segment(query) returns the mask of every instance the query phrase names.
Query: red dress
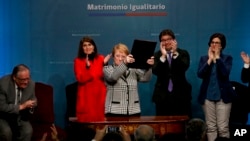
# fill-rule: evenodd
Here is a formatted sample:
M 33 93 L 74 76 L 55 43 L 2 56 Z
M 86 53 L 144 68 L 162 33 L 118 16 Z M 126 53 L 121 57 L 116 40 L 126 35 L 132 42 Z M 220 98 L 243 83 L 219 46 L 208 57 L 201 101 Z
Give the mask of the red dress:
M 103 121 L 105 118 L 104 110 L 106 94 L 106 86 L 104 81 L 103 70 L 103 64 L 104 56 L 100 55 L 96 55 L 98 56 L 93 60 L 90 60 L 90 67 L 86 69 L 86 62 L 85 58 L 75 58 L 74 63 L 74 70 L 75 76 L 78 82 L 77 96 L 76 107 L 76 115 L 79 122 Z

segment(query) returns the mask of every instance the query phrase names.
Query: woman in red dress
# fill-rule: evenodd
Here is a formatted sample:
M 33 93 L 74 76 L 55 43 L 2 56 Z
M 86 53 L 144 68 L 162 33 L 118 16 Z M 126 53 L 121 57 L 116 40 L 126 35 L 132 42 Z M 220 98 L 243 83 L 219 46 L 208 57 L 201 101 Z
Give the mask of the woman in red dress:
M 74 60 L 74 70 L 75 76 L 78 82 L 77 92 L 76 109 L 76 115 L 79 122 L 103 121 L 105 117 L 104 110 L 105 101 L 106 93 L 106 87 L 103 76 L 103 65 L 109 61 L 110 55 L 104 58 L 104 56 L 97 53 L 97 48 L 95 43 L 93 39 L 89 37 L 83 37 L 83 38 L 80 42 L 78 51 L 78 55 Z

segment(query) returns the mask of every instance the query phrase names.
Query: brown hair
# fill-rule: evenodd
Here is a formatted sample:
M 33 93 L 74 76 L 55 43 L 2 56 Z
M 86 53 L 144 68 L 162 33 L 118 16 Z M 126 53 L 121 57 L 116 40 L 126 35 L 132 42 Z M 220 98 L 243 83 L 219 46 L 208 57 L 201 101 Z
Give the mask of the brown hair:
M 112 55 L 114 58 L 114 55 L 117 50 L 123 52 L 127 55 L 129 55 L 129 51 L 127 46 L 125 44 L 119 43 L 115 45 L 112 50 Z

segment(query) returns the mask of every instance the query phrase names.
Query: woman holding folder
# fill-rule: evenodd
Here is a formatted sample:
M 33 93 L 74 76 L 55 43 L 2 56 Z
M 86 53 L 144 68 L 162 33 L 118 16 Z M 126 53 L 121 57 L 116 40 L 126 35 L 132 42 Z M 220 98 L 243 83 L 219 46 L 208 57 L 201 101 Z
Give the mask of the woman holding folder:
M 146 70 L 139 69 L 133 68 L 129 68 L 128 65 L 136 61 L 130 53 L 129 55 L 129 51 L 126 45 L 120 43 L 116 45 L 115 45 L 112 51 L 113 60 L 114 60 L 113 64 L 104 67 L 104 76 L 107 87 L 107 91 L 105 107 L 105 112 L 106 116 L 125 116 L 140 115 L 141 111 L 140 107 L 138 91 L 138 82 L 146 82 L 150 80 L 152 75 L 152 69 L 150 68 Z M 152 66 L 154 62 L 153 58 L 149 58 L 147 61 L 148 64 Z

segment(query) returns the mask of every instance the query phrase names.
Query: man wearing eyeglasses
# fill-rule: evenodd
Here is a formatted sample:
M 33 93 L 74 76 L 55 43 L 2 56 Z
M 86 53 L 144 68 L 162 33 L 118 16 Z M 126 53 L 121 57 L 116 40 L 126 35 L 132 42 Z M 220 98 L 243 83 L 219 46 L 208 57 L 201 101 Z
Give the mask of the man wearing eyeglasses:
M 177 41 L 175 35 L 173 31 L 169 29 L 163 29 L 159 35 L 160 46 L 160 50 L 157 51 L 154 56 L 154 64 L 152 70 L 153 74 L 157 76 L 157 78 L 153 94 L 153 101 L 156 106 L 156 115 L 159 116 L 185 115 L 191 116 L 191 95 L 192 87 L 186 78 L 186 71 L 188 70 L 190 63 L 190 57 L 188 51 L 184 49 L 177 47 Z
M 35 83 L 30 79 L 30 70 L 25 64 L 21 64 L 14 67 L 12 74 L 7 75 L 0 78 L 0 141 L 10 141 L 14 140 L 21 141 L 30 141 L 32 134 L 33 130 L 31 125 L 29 121 L 29 115 L 33 113 L 33 109 L 36 105 L 35 87 Z

